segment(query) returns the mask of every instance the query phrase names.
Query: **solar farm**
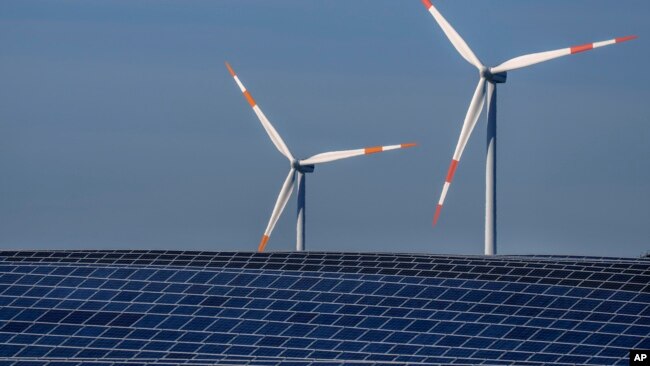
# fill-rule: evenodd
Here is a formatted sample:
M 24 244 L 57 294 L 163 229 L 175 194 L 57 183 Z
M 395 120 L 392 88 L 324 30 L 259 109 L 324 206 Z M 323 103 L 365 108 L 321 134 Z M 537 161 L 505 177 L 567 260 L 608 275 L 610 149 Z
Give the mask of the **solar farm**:
M 0 356 L 6 363 L 32 365 L 185 363 L 198 364 L 300 365 L 373 364 L 514 364 L 521 365 L 570 364 L 609 365 L 627 363 L 629 348 L 650 348 L 650 263 L 647 259 L 541 256 L 450 256 L 411 254 L 291 252 L 287 253 L 144 251 L 32 251 L 0 253 Z

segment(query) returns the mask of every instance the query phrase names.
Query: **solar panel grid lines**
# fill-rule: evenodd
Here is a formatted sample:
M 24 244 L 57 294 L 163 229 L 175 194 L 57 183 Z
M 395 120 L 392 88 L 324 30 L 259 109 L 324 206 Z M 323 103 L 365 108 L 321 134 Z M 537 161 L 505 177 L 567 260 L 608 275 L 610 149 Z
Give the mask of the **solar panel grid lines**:
M 642 279 L 638 279 L 638 282 L 641 282 L 647 278 L 640 278 Z M 634 278 L 628 278 L 628 280 L 632 279 Z
M 214 365 L 214 361 L 173 362 L 174 363 L 155 361 L 142 361 L 136 362 L 126 359 L 112 359 L 108 361 L 89 359 L 81 361 L 61 360 L 54 359 L 47 361 L 42 359 L 14 361 L 4 361 L 0 359 L 0 365 L 23 365 L 35 366 L 46 365 L 50 366 L 59 365 L 63 366 L 82 365 L 113 365 L 117 364 L 128 365 L 185 365 L 189 366 L 194 365 L 200 366 L 207 365 Z M 363 366 L 370 365 L 386 366 L 401 365 L 423 365 L 424 363 L 406 362 L 379 362 L 375 361 L 371 362 L 357 361 L 305 361 L 275 360 L 269 360 L 221 359 L 218 365 L 234 365 L 271 366 L 275 365 L 288 366 L 308 366 L 312 365 L 316 366 L 355 365 Z M 519 365 L 540 365 L 540 363 L 523 362 Z M 473 365 L 470 363 L 454 363 L 458 365 Z M 434 363 L 426 363 L 428 365 L 434 365 Z M 445 360 L 441 358 L 441 362 Z
M 386 282 L 388 281 L 383 281 Z M 639 294 L 639 296 L 640 296 L 640 295 Z
M 249 360 L 243 359 L 235 359 L 199 360 L 183 361 L 177 362 L 161 360 L 151 361 L 135 361 L 127 359 L 97 359 L 71 360 L 52 358 L 54 359 L 45 359 L 41 358 L 37 359 L 20 359 L 4 360 L 0 359 L 0 365 L 23 365 L 27 366 L 42 365 L 114 365 L 118 364 L 131 365 L 214 365 L 216 361 L 220 365 L 285 365 L 289 366 L 306 365 L 386 365 L 442 365 L 451 362 L 457 365 L 475 365 L 468 359 L 453 359 L 439 357 L 441 358 L 430 358 L 426 362 L 404 361 L 353 361 L 349 360 L 343 361 L 332 360 L 322 361 L 318 360 L 306 361 L 296 361 L 284 359 L 272 360 L 267 360 L 253 359 Z M 516 363 L 519 365 L 542 365 L 542 363 L 525 361 Z M 559 365 L 570 365 L 567 363 L 555 363 Z
M 250 359 L 242 357 L 233 357 L 230 359 L 222 359 L 221 365 L 275 365 L 279 364 L 284 365 L 340 365 L 344 364 L 349 365 L 403 365 L 406 363 L 400 362 L 353 361 L 311 360 L 296 360 L 267 358 L 259 359 Z M 108 359 L 104 360 L 90 359 L 84 359 L 75 361 L 55 358 L 48 361 L 41 359 L 30 359 L 26 358 L 21 360 L 24 364 L 28 364 L 32 365 L 37 364 L 60 364 L 64 365 L 79 364 L 79 362 L 91 364 L 130 364 L 128 365 L 139 364 L 146 365 L 151 364 L 174 365 L 180 364 L 187 365 L 210 365 L 214 364 L 214 360 L 194 360 L 190 361 L 182 360 L 178 360 L 178 362 L 169 363 L 155 359 L 135 361 L 127 359 Z M 5 360 L 0 359 L 2 365 Z M 422 364 L 420 363 L 414 363 L 410 362 L 409 364 Z
M 233 261 L 243 257 L 250 259 L 273 260 L 280 260 L 288 258 L 297 258 L 302 259 L 306 255 L 292 252 L 259 253 L 253 252 L 187 252 L 190 254 L 174 254 L 167 251 L 126 251 L 122 250 L 109 252 L 103 251 L 59 251 L 55 252 L 47 251 L 34 251 L 30 252 L 8 251 L 3 252 L 5 257 L 17 256 L 30 257 L 64 257 L 87 258 L 111 258 L 118 259 L 123 257 L 135 259 L 142 258 L 147 258 L 151 259 L 165 257 L 172 259 L 219 258 L 221 257 L 228 261 Z M 434 258 L 441 263 L 457 260 L 465 264 L 470 260 L 482 260 L 493 265 L 501 265 L 501 262 L 496 262 L 481 256 L 448 256 L 417 254 L 400 254 L 399 258 L 391 254 L 383 255 L 379 253 L 362 254 L 348 253 L 326 253 L 310 252 L 308 256 L 314 260 L 337 256 L 341 258 L 352 258 L 352 260 L 367 259 L 389 261 L 414 261 L 423 259 Z M 584 262 L 585 257 L 572 257 L 556 256 L 552 257 L 540 256 L 501 256 L 500 258 L 511 260 L 523 260 L 534 259 L 538 261 L 546 261 L 550 259 L 554 262 L 560 262 L 563 258 L 572 263 Z M 608 265 L 624 262 L 640 262 L 636 259 L 624 258 L 605 258 Z M 592 261 L 584 265 L 596 265 L 599 263 Z
M 196 331 L 190 324 L 201 324 L 205 309 L 220 309 L 208 315 L 235 322 L 243 328 L 224 333 L 242 342 L 222 343 L 221 356 L 232 350 L 251 352 L 270 351 L 266 345 L 285 348 L 285 352 L 301 352 L 300 357 L 315 355 L 328 357 L 378 359 L 378 353 L 369 353 L 361 338 L 381 327 L 386 328 L 377 346 L 383 346 L 384 360 L 423 360 L 445 362 L 470 360 L 474 363 L 514 360 L 574 364 L 589 359 L 591 363 L 612 364 L 630 342 L 639 340 L 647 329 L 646 325 L 629 325 L 629 318 L 620 318 L 622 325 L 602 320 L 563 319 L 557 315 L 539 316 L 539 310 L 549 311 L 550 301 L 542 307 L 518 306 L 523 309 L 536 310 L 538 314 L 512 315 L 512 304 L 519 305 L 513 298 L 517 293 L 574 299 L 588 309 L 609 299 L 621 309 L 629 304 L 647 306 L 647 298 L 630 291 L 589 289 L 521 283 L 496 283 L 474 280 L 388 275 L 246 269 L 243 264 L 218 268 L 186 265 L 177 268 L 150 264 L 134 265 L 115 264 L 99 265 L 64 263 L 44 264 L 42 259 L 36 267 L 33 262 L 8 262 L 0 265 L 0 282 L 18 283 L 20 278 L 36 285 L 38 276 L 46 278 L 63 277 L 46 288 L 57 287 L 67 291 L 54 298 L 38 299 L 55 290 L 12 302 L 5 309 L 24 309 L 8 319 L 17 321 L 27 309 L 47 311 L 24 301 L 59 301 L 52 306 L 81 318 L 89 308 L 115 314 L 134 312 L 160 317 L 151 330 L 137 328 L 140 337 L 131 337 L 133 330 L 112 338 L 104 335 L 112 330 L 129 329 L 118 326 L 107 327 L 101 338 L 114 342 L 109 352 L 117 352 L 121 346 L 138 349 L 132 356 L 157 354 L 144 348 L 149 344 L 163 346 L 171 355 L 201 357 L 201 348 L 210 334 L 210 323 Z M 327 331 L 309 339 L 309 343 L 291 349 L 286 338 L 270 338 L 256 330 L 262 324 L 277 324 L 280 331 L 299 330 L 295 335 L 278 333 L 293 340 L 306 339 L 308 333 L 300 333 L 300 328 L 316 324 L 315 318 L 322 315 L 335 316 L 339 324 L 330 324 L 322 329 Z M 575 345 L 575 337 L 589 331 L 602 333 L 603 337 L 584 344 L 608 344 L 609 354 L 599 356 L 585 353 L 594 352 L 594 346 Z M 469 325 L 488 327 L 497 324 L 510 327 L 497 338 L 482 338 L 468 330 Z M 231 306 L 197 306 L 210 289 L 216 289 L 231 302 Z M 553 349 L 547 342 L 527 339 L 545 330 L 554 330 L 567 338 Z M 484 296 L 457 301 L 467 296 L 457 288 L 500 294 L 487 302 Z M 305 353 L 305 348 L 325 339 L 335 342 L 336 351 L 314 348 Z M 574 317 L 612 314 L 611 308 L 569 313 Z M 85 299 L 94 288 L 98 294 L 107 289 L 116 292 L 101 301 Z M 171 340 L 146 340 L 160 334 L 172 334 L 171 326 L 180 329 Z M 489 312 L 472 312 L 472 305 L 497 305 Z M 65 318 L 53 325 L 71 333 L 70 326 L 64 323 L 74 318 Z M 417 299 L 426 289 L 435 288 L 433 299 Z M 482 353 L 486 343 L 500 350 L 496 355 Z M 81 345 L 89 335 L 77 330 L 74 339 Z M 406 351 L 416 355 L 418 349 L 436 351 L 431 355 L 405 356 Z M 272 298 L 275 293 L 279 297 L 253 309 L 248 306 Z M 620 331 L 633 332 L 626 338 L 614 338 Z M 123 256 L 108 252 L 94 257 L 104 258 L 108 253 L 117 259 Z M 428 328 L 421 322 L 432 319 L 437 322 Z M 133 325 L 134 318 L 124 317 L 124 325 Z M 276 321 L 291 319 L 289 328 Z M 13 337 L 11 342 L 24 343 L 29 340 Z M 420 262 L 427 260 L 435 262 L 437 258 L 418 257 Z M 391 262 L 389 256 L 381 255 L 381 262 Z M 275 303 L 283 304 L 280 309 L 272 309 Z M 76 253 L 75 258 L 83 258 L 86 253 Z M 258 281 L 271 275 L 273 281 Z M 529 296 L 522 304 L 528 304 L 534 298 Z M 426 330 L 445 325 L 436 332 Z M 435 309 L 426 309 L 425 304 L 432 304 Z M 84 323 L 86 333 L 93 328 Z M 0 296 L 10 295 L 5 288 Z M 166 302 L 160 302 L 161 296 L 167 296 Z M 129 253 L 134 258 L 143 253 Z M 217 285 L 209 283 L 219 277 Z M 264 319 L 267 323 L 250 323 Z M 111 286 L 102 286 L 102 279 Z M 40 327 L 53 323 L 41 322 Z

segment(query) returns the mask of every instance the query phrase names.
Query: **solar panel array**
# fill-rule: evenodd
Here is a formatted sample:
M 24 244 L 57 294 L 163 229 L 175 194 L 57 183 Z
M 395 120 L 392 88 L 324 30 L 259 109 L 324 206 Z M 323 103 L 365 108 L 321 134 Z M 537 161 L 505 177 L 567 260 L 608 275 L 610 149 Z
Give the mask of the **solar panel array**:
M 577 364 L 602 365 L 627 364 L 629 348 L 650 348 L 650 259 L 532 256 L 446 256 L 411 254 L 353 253 L 232 253 L 164 251 L 28 251 L 22 252 L 0 252 L 0 364 L 59 365 L 85 364 L 101 365 L 110 361 L 128 364 L 168 363 L 277 365 L 374 364 L 513 364 L 524 365 Z

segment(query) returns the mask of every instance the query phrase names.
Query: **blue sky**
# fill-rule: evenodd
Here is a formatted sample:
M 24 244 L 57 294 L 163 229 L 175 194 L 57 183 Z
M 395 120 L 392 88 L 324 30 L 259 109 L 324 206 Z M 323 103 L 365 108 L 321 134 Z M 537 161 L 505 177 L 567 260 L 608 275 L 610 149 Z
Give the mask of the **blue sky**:
M 461 161 L 437 228 L 431 228 L 431 218 L 478 74 L 455 51 L 419 1 L 142 1 L 46 1 L 4 0 L 0 7 L 0 248 L 97 248 L 255 250 L 289 166 L 274 148 L 223 65 L 228 59 L 295 155 L 303 158 L 325 151 L 416 141 L 419 148 L 345 160 L 321 166 L 307 178 L 307 247 L 311 250 L 388 251 L 477 254 L 483 253 L 485 119 L 480 120 Z M 609 256 L 637 256 L 650 249 L 650 77 L 647 72 L 650 5 L 646 0 L 608 1 L 439 1 L 433 2 L 486 64 L 494 65 L 517 55 L 636 34 L 640 39 L 509 73 L 508 84 L 499 87 L 498 224 L 500 254 L 567 254 Z M 268 244 L 268 250 L 292 250 L 295 240 L 295 198 L 290 201 Z

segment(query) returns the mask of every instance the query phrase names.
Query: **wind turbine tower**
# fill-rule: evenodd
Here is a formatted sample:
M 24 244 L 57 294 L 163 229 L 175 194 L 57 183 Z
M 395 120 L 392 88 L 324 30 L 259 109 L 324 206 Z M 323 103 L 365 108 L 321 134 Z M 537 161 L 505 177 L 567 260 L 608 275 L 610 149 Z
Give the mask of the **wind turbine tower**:
M 227 68 L 272 141 L 281 154 L 289 160 L 290 169 L 281 189 L 267 226 L 258 247 L 258 252 L 263 252 L 266 246 L 271 234 L 291 195 L 295 185 L 298 190 L 297 205 L 296 244 L 296 251 L 305 251 L 306 174 L 314 171 L 316 165 L 342 159 L 363 155 L 368 155 L 381 152 L 416 146 L 416 143 L 410 143 L 395 145 L 370 147 L 359 149 L 328 152 L 318 154 L 303 160 L 299 160 L 294 157 L 280 136 L 240 80 L 231 66 L 226 62 Z
M 474 93 L 462 127 L 461 132 L 446 178 L 441 195 L 434 214 L 433 225 L 437 223 L 446 196 L 463 152 L 485 104 L 487 104 L 487 141 L 486 164 L 486 201 L 485 224 L 485 255 L 495 255 L 497 251 L 497 215 L 496 195 L 497 111 L 497 84 L 506 83 L 508 72 L 561 57 L 579 53 L 602 47 L 635 39 L 634 35 L 550 51 L 529 54 L 513 58 L 495 67 L 486 67 L 478 58 L 462 38 L 433 5 L 429 0 L 421 0 L 425 7 L 433 17 L 457 51 L 465 60 L 478 69 L 479 73 L 479 81 Z

